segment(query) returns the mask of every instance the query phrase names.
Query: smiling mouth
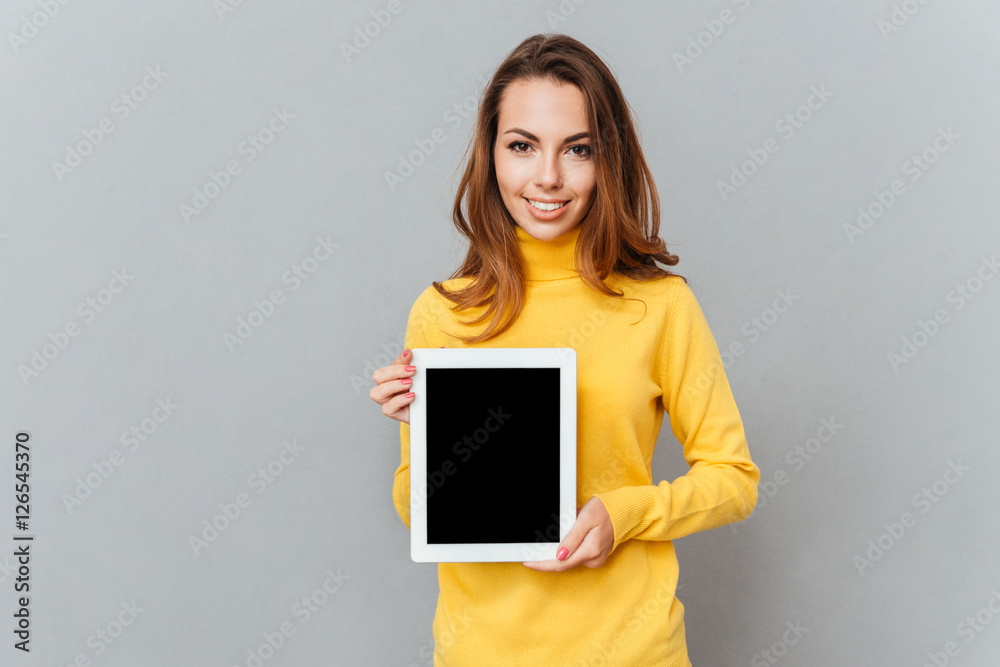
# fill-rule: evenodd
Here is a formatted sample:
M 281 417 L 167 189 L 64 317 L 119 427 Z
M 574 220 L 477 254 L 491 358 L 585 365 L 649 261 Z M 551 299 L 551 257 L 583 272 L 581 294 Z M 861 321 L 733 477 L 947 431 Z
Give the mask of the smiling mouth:
M 549 203 L 541 202 L 526 198 L 527 201 L 535 208 L 541 211 L 548 212 L 556 210 L 566 205 L 569 201 Z

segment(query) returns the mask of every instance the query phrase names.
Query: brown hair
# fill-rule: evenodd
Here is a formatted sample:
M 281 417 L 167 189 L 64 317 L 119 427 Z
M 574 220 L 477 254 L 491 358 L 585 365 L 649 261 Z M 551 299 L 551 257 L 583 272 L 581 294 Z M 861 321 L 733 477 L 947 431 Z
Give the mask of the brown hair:
M 496 178 L 493 151 L 498 131 L 499 106 L 506 87 L 517 80 L 544 79 L 575 85 L 582 93 L 586 104 L 596 170 L 596 181 L 593 205 L 581 223 L 575 258 L 583 280 L 594 289 L 610 296 L 623 298 L 623 292 L 614 291 L 602 281 L 613 271 L 642 281 L 675 274 L 656 265 L 656 261 L 673 267 L 680 258 L 667 252 L 665 242 L 659 238 L 659 202 L 654 180 L 646 163 L 632 121 L 631 110 L 613 74 L 593 51 L 573 37 L 561 34 L 537 34 L 526 39 L 507 55 L 485 88 L 478 111 L 475 132 L 462 160 L 472 152 L 457 190 L 452 216 L 458 231 L 470 241 L 465 261 L 448 279 L 470 276 L 475 279 L 463 289 L 449 291 L 439 282 L 431 283 L 440 294 L 456 304 L 453 311 L 490 304 L 480 317 L 462 324 L 473 325 L 492 317 L 488 327 L 476 337 L 458 337 L 468 343 L 482 342 L 503 332 L 513 324 L 525 304 L 525 272 L 513 220 L 502 199 Z M 466 199 L 467 218 L 461 207 Z

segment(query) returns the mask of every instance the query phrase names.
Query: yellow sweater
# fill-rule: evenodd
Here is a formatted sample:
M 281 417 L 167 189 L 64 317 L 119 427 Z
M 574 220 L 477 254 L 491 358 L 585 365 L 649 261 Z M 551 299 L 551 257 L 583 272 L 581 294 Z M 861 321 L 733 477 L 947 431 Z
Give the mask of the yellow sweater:
M 682 604 L 674 597 L 679 570 L 672 539 L 743 520 L 756 505 L 759 470 L 750 457 L 741 419 L 725 374 L 716 342 L 691 289 L 676 275 L 644 282 L 613 274 L 608 286 L 644 303 L 601 295 L 589 287 L 574 270 L 574 252 L 580 225 L 551 241 L 538 241 L 516 226 L 515 230 L 528 270 L 526 305 L 514 325 L 498 337 L 469 347 L 449 333 L 480 333 L 486 324 L 469 327 L 458 323 L 482 312 L 482 308 L 460 313 L 430 285 L 418 296 L 409 314 L 405 339 L 406 348 L 471 347 L 572 347 L 577 351 L 578 369 L 578 508 L 595 495 L 605 504 L 614 525 L 614 548 L 601 568 L 579 566 L 564 572 L 539 572 L 517 563 L 438 563 L 439 594 L 433 625 L 435 667 L 535 665 L 569 667 L 599 665 L 688 667 Z M 691 470 L 679 479 L 653 484 L 650 466 L 665 410 Z M 405 525 L 410 526 L 409 424 L 400 423 L 401 463 L 394 475 L 394 505 Z M 471 278 L 447 280 L 446 288 L 467 284 Z

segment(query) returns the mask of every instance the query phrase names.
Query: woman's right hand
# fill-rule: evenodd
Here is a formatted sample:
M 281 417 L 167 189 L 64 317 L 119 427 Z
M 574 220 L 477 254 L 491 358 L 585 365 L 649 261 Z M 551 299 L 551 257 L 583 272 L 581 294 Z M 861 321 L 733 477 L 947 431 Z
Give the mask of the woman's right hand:
M 377 385 L 370 390 L 371 399 L 382 406 L 382 412 L 387 416 L 405 423 L 409 424 L 409 406 L 415 395 L 410 391 L 411 377 L 415 371 L 415 367 L 407 364 L 412 360 L 412 351 L 406 349 L 389 365 L 375 370 L 372 376 Z

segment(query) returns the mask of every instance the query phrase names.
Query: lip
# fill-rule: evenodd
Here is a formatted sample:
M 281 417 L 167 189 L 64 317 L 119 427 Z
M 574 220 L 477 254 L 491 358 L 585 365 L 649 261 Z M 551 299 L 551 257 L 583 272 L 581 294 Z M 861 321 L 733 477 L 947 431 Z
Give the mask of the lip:
M 534 197 L 525 197 L 528 199 L 544 203 L 559 203 L 564 202 L 569 200 L 560 200 L 548 198 Z
M 540 220 L 547 221 L 555 220 L 563 215 L 572 203 L 567 203 L 563 206 L 552 211 L 542 211 L 531 205 L 527 198 L 523 198 L 525 208 L 530 215 L 535 218 Z M 548 203 L 570 202 L 568 200 L 553 200 L 537 199 L 531 198 L 537 201 Z

